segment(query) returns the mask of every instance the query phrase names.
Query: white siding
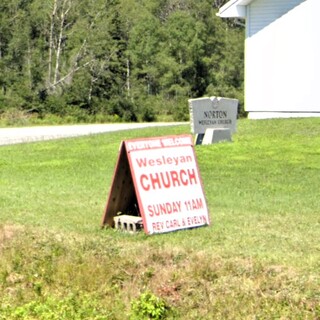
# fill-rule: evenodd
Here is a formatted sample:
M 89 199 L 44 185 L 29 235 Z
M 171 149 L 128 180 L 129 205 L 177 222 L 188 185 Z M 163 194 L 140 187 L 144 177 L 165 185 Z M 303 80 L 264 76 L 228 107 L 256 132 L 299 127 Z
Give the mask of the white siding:
M 319 35 L 320 21 L 318 15 L 320 11 L 320 0 L 295 1 L 273 0 L 266 1 L 255 0 L 248 7 L 250 14 L 247 21 L 248 25 L 251 24 L 251 35 L 246 37 L 245 78 L 245 105 L 247 111 L 258 112 L 320 112 L 319 90 L 320 86 L 320 39 Z M 283 4 L 290 5 L 291 9 L 285 13 Z M 261 12 L 268 13 L 264 16 Z
M 288 12 L 301 3 L 306 0 L 255 0 L 247 7 L 248 27 L 248 37 L 253 35 L 280 17 Z

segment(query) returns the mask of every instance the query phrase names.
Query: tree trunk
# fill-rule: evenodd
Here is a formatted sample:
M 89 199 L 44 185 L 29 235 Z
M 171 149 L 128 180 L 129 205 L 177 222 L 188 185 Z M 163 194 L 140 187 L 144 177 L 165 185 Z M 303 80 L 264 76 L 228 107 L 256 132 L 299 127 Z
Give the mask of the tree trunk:
M 0 37 L 0 61 L 2 58 L 2 47 L 1 34 Z
M 67 0 L 64 0 L 62 6 L 62 10 L 60 18 L 60 27 L 57 45 L 56 56 L 55 72 L 54 74 L 53 83 L 55 83 L 58 81 L 60 64 L 61 50 L 63 34 L 65 21 L 67 15 L 70 9 L 70 6 L 64 11 Z
M 50 21 L 50 25 L 49 44 L 48 65 L 47 85 L 47 87 L 50 87 L 51 85 L 52 71 L 52 61 L 54 45 L 54 30 L 55 20 L 57 9 L 57 0 L 54 0 L 52 13 L 51 14 Z
M 126 79 L 126 80 L 127 96 L 130 97 L 131 95 L 131 91 L 130 93 L 131 88 L 130 79 L 130 62 L 129 58 L 127 58 L 126 63 L 127 68 Z
M 30 40 L 28 40 L 28 44 L 27 59 L 27 75 L 28 73 L 29 87 L 31 91 L 32 89 L 32 73 L 31 69 L 32 57 L 31 49 Z

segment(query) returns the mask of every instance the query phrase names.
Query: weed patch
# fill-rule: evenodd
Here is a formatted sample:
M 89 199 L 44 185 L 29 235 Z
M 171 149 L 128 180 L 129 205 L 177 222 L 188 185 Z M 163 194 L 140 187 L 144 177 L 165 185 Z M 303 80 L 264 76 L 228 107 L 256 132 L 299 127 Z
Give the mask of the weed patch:
M 164 300 L 158 297 L 150 292 L 144 292 L 136 299 L 131 302 L 131 311 L 130 320 L 146 320 L 153 319 L 157 320 L 166 319 L 171 311 L 170 309 Z

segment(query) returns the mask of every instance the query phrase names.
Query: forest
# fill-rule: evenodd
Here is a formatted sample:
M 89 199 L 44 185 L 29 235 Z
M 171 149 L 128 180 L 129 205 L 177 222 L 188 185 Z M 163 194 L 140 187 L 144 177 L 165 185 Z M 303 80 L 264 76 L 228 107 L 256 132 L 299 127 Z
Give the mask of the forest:
M 71 117 L 76 121 L 89 121 L 104 122 L 129 121 L 188 120 L 188 99 L 206 96 L 221 96 L 240 99 L 239 114 L 243 117 L 244 37 L 244 27 L 239 21 L 218 18 L 216 12 L 227 0 L 42 0 L 0 0 L 0 117 L 8 117 L 15 114 L 34 117 L 39 119 L 54 115 L 58 117 Z

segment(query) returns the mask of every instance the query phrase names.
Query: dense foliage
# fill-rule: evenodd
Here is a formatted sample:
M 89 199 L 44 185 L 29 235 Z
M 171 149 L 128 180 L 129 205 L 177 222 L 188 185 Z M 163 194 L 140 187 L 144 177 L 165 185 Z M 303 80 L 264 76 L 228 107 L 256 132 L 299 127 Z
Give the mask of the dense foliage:
M 183 120 L 188 114 L 187 99 L 208 95 L 218 95 L 238 98 L 242 103 L 243 71 L 243 28 L 232 22 L 223 20 L 216 16 L 217 8 L 227 1 L 199 0 L 13 0 L 0 0 L 0 114 L 13 109 L 42 116 L 46 114 L 75 115 L 80 118 L 88 114 L 95 115 L 108 115 L 114 120 L 121 119 L 127 121 L 143 120 L 150 121 L 154 120 L 158 114 L 170 114 L 175 119 Z

